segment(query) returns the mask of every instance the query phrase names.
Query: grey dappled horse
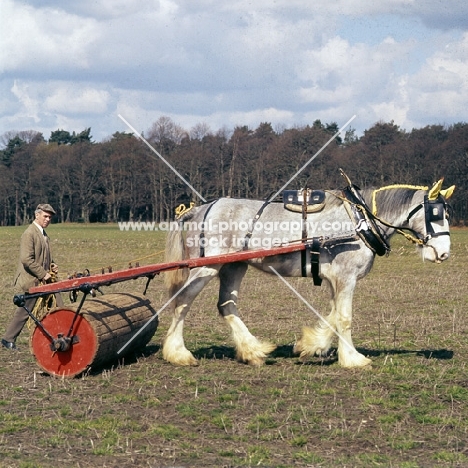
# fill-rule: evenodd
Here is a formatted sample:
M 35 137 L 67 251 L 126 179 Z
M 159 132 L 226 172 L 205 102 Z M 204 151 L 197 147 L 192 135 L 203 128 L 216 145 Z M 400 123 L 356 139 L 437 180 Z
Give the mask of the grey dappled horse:
M 361 222 L 372 222 L 367 217 L 363 220 L 354 218 L 351 209 L 357 206 L 344 200 L 342 191 L 326 191 L 323 207 L 317 212 L 307 214 L 307 236 L 324 239 L 319 258 L 320 277 L 329 284 L 331 293 L 331 313 L 312 328 L 304 327 L 302 336 L 293 348 L 302 358 L 328 353 L 334 337 L 338 336 L 338 360 L 343 367 L 358 367 L 368 365 L 371 361 L 355 349 L 351 335 L 353 293 L 357 282 L 371 270 L 376 253 L 359 231 Z M 252 234 L 248 242 L 248 249 L 268 248 L 302 239 L 304 235 L 302 213 L 285 210 L 283 203 L 273 203 L 263 206 L 264 202 L 255 200 L 223 198 L 212 203 L 192 209 L 178 219 L 180 229 L 172 229 L 168 236 L 166 250 L 166 261 L 177 261 L 186 258 L 224 254 L 242 250 L 250 227 Z M 239 316 L 237 302 L 240 285 L 249 265 L 269 273 L 272 266 L 278 274 L 288 277 L 303 276 L 302 251 L 250 260 L 168 272 L 165 280 L 171 296 L 180 291 L 172 302 L 173 318 L 163 345 L 163 358 L 176 365 L 196 365 L 197 361 L 184 344 L 183 332 L 184 320 L 193 301 L 203 288 L 215 277 L 220 278 L 218 310 L 231 328 L 237 359 L 252 365 L 261 365 L 268 354 L 275 349 L 275 345 L 261 341 L 252 335 Z M 454 187 L 441 191 L 442 180 L 432 187 L 388 186 L 380 189 L 359 191 L 362 201 L 377 218 L 378 231 L 385 243 L 400 227 L 408 229 L 424 260 L 439 263 L 449 257 L 450 241 L 445 199 L 452 195 Z M 309 261 L 305 268 L 310 277 L 312 267 Z M 256 224 L 252 226 L 252 221 L 264 207 Z

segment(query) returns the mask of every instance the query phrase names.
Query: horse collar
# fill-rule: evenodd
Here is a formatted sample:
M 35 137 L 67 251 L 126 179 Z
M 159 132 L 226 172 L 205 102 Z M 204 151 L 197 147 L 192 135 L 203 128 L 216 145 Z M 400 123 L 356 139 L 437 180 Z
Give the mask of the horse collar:
M 375 253 L 380 256 L 388 254 L 391 250 L 384 233 L 375 222 L 375 217 L 371 215 L 370 210 L 359 192 L 359 188 L 351 184 L 343 190 L 343 197 L 345 200 L 345 207 L 351 220 L 354 222 L 356 232 L 361 239 L 365 244 L 369 248 Z

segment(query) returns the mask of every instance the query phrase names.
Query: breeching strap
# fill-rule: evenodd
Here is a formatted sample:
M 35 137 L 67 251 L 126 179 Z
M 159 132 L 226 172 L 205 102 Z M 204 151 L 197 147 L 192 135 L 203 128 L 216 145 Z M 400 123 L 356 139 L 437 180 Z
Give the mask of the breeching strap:
M 201 230 L 199 237 L 200 251 L 200 257 L 205 257 L 205 244 L 204 240 L 205 236 L 204 231 L 205 222 L 208 214 L 211 209 L 218 200 L 214 200 L 208 207 L 204 214 Z

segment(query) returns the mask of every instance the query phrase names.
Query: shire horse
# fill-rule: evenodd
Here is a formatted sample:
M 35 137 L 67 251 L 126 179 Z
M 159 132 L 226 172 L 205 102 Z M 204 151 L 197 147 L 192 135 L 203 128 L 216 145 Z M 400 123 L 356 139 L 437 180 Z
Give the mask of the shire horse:
M 321 318 L 314 328 L 303 327 L 301 338 L 294 344 L 294 351 L 303 360 L 314 355 L 325 355 L 330 349 L 334 338 L 338 336 L 338 363 L 344 367 L 364 367 L 372 361 L 354 349 L 351 333 L 353 295 L 357 281 L 370 272 L 376 255 L 388 254 L 390 249 L 388 241 L 395 232 L 403 234 L 415 243 L 423 259 L 437 264 L 447 259 L 450 253 L 450 237 L 446 199 L 451 196 L 455 187 L 442 190 L 442 179 L 431 187 L 393 185 L 374 190 L 360 190 L 344 176 L 350 184 L 345 190 L 322 191 L 323 204 L 307 213 L 307 222 L 303 223 L 305 210 L 289 211 L 281 202 L 266 203 L 256 200 L 224 198 L 189 210 L 178 217 L 178 229 L 171 229 L 168 235 L 166 249 L 166 260 L 171 261 L 236 252 L 247 249 L 259 249 L 292 242 L 308 242 L 312 236 L 319 248 L 312 252 L 308 249 L 301 251 L 176 271 L 165 273 L 165 282 L 170 293 L 173 317 L 163 345 L 163 358 L 176 365 L 197 365 L 197 360 L 185 346 L 183 335 L 184 320 L 194 299 L 214 277 L 219 277 L 219 299 L 217 305 L 219 313 L 230 326 L 238 360 L 256 366 L 262 365 L 267 356 L 276 346 L 253 336 L 239 316 L 237 305 L 240 285 L 249 265 L 266 272 L 288 277 L 314 275 L 314 282 L 324 280 L 331 288 L 331 311 L 326 318 Z M 309 260 L 304 264 L 304 253 L 308 250 Z

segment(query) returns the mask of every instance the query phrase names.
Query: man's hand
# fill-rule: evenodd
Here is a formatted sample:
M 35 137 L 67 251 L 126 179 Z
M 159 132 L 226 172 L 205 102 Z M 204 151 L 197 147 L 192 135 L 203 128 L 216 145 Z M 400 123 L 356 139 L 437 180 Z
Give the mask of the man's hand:
M 50 268 L 51 271 L 56 274 L 58 273 L 58 265 L 54 263 L 51 263 Z

